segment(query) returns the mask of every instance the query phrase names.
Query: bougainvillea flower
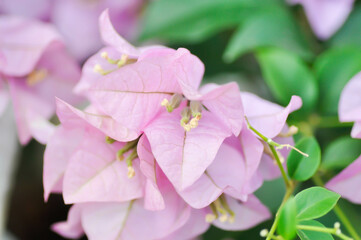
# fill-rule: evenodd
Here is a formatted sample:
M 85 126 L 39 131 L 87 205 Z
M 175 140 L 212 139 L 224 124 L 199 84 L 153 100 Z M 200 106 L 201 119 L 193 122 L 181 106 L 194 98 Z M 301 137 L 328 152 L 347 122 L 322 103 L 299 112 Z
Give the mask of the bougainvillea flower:
M 109 13 L 107 9 L 99 16 L 99 29 L 102 40 L 106 46 L 100 50 L 86 61 L 83 67 L 82 76 L 80 81 L 75 90 L 78 93 L 86 95 L 89 88 L 101 78 L 103 74 L 105 74 L 115 70 L 127 64 L 135 62 L 142 53 L 147 50 L 153 48 L 159 48 L 162 46 L 153 46 L 136 48 L 129 43 L 122 37 L 118 33 L 115 29 L 110 20 Z
M 54 96 L 58 96 L 70 102 L 75 102 L 80 99 L 72 95 L 71 91 L 80 76 L 80 70 L 78 64 L 68 55 L 62 42 L 57 33 L 51 25 L 16 17 L 8 16 L 0 16 L 0 33 L 2 37 L 0 43 L 0 53 L 3 64 L 0 65 L 0 72 L 1 78 L 9 88 L 11 97 L 13 103 L 19 138 L 22 144 L 26 144 L 33 135 L 40 143 L 45 143 L 52 132 L 52 127 L 46 120 L 50 118 L 55 112 L 55 101 Z
M 322 40 L 325 40 L 331 37 L 343 24 L 352 10 L 353 6 L 354 0 L 340 0 L 342 1 L 334 0 L 290 0 L 289 2 L 296 4 L 300 4 L 303 6 L 312 29 L 318 38 Z
M 262 178 L 258 175 L 257 171 L 263 151 L 263 146 L 259 140 L 245 127 L 238 138 L 234 136 L 226 138 L 224 142 L 220 147 L 213 162 L 208 167 L 198 180 L 189 187 L 183 190 L 178 190 L 179 193 L 188 204 L 195 208 L 202 208 L 209 205 L 217 199 L 224 193 L 242 201 L 246 201 L 249 194 L 253 193 L 262 183 Z
M 143 199 L 130 201 L 122 203 L 87 203 L 74 205 L 69 213 L 68 221 L 65 223 L 59 223 L 53 226 L 53 229 L 64 236 L 71 236 L 78 237 L 84 231 L 89 239 L 107 239 L 111 240 L 122 239 L 130 239 L 134 240 L 141 239 L 163 239 L 182 227 L 187 222 L 191 215 L 191 208 L 178 196 L 169 183 L 164 183 L 162 189 L 162 194 L 164 198 L 165 208 L 158 211 L 151 211 L 144 209 Z M 206 229 L 203 224 L 201 233 Z M 195 231 L 196 235 L 200 231 Z
M 297 96 L 292 97 L 288 105 L 284 108 L 276 104 L 263 99 L 253 94 L 245 92 L 242 92 L 242 100 L 244 107 L 245 114 L 252 126 L 268 138 L 273 138 L 274 141 L 283 144 L 288 144 L 293 145 L 292 132 L 290 136 L 289 132 L 293 130 L 287 127 L 286 121 L 290 113 L 300 108 L 302 104 L 302 100 Z M 266 145 L 265 149 L 265 153 L 262 158 L 259 170 L 265 180 L 270 180 L 279 177 L 280 173 L 279 169 L 274 162 L 272 158 L 273 154 L 266 154 L 270 151 L 267 151 L 268 147 Z M 289 152 L 289 150 L 285 148 L 279 151 L 282 157 L 286 158 Z
M 88 203 L 76 204 L 70 209 L 67 221 L 54 224 L 52 227 L 54 231 L 66 237 L 78 238 L 85 232 L 88 238 L 96 240 L 101 239 L 129 239 L 136 240 L 141 239 L 160 240 L 191 239 L 205 232 L 209 227 L 211 223 L 206 222 L 207 214 L 212 212 L 209 208 L 197 209 L 192 209 L 180 198 L 169 184 L 163 183 L 162 194 L 164 197 L 165 209 L 157 211 L 150 211 L 143 208 L 144 204 L 142 199 L 121 203 Z M 214 225 L 225 230 L 242 230 L 250 228 L 269 218 L 270 214 L 267 208 L 261 204 L 259 200 L 251 195 L 247 202 L 243 203 L 234 199 L 228 198 L 226 199 L 231 209 L 234 210 L 235 218 L 233 223 L 228 223 L 217 220 L 213 222 Z
M 339 193 L 342 197 L 347 199 L 354 203 L 359 204 L 361 204 L 361 194 L 359 191 L 355 191 L 355 187 L 359 186 L 361 183 L 361 156 L 360 156 L 352 163 L 340 173 L 330 180 L 326 185 L 326 187 L 335 192 Z
M 0 3 L 0 13 L 5 14 L 9 14 L 32 18 L 53 23 L 64 38 L 67 46 L 72 55 L 76 57 L 78 60 L 82 60 L 94 53 L 102 46 L 101 39 L 98 30 L 98 18 L 103 10 L 109 8 L 110 14 L 115 23 L 115 28 L 124 36 L 128 38 L 134 38 L 136 34 L 138 13 L 142 6 L 143 0 L 124 0 L 120 1 L 116 0 L 85 1 L 81 0 L 35 0 L 31 1 L 25 0 L 2 0 Z
M 357 138 L 361 138 L 361 94 L 360 96 L 361 88 L 361 73 L 359 73 L 352 78 L 344 88 L 341 94 L 339 104 L 339 118 L 341 122 L 355 122 L 351 134 L 352 137 Z
M 100 36 L 98 30 L 98 18 L 104 9 L 109 8 L 109 13 L 115 24 L 115 29 L 122 35 L 128 38 L 134 37 L 135 33 L 137 16 L 143 1 L 141 0 L 124 0 L 120 1 L 116 0 L 86 1 L 80 0 L 57 0 L 54 4 L 51 20 L 63 35 L 70 50 L 78 59 L 83 59 L 98 50 L 102 45 Z
M 144 196 L 143 195 L 143 186 L 144 178 L 139 169 L 139 162 L 136 155 L 128 162 L 131 153 L 124 153 L 123 157 L 128 160 L 120 161 L 117 157 L 117 152 L 125 147 L 125 143 L 114 142 L 108 145 L 104 134 L 76 115 L 63 103 L 58 101 L 57 113 L 62 124 L 56 131 L 50 140 L 45 151 L 44 164 L 44 180 L 45 198 L 46 200 L 50 192 L 56 192 L 62 190 L 65 203 L 85 202 L 126 201 Z M 129 167 L 131 167 L 131 171 L 132 176 L 129 176 Z

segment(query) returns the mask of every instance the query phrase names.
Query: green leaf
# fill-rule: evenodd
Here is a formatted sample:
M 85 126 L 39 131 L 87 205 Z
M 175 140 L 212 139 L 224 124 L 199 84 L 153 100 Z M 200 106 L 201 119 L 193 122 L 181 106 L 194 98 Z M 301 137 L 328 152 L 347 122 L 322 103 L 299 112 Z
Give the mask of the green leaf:
M 315 219 L 321 217 L 329 212 L 336 204 L 341 195 L 338 194 L 321 187 L 313 187 L 302 191 L 296 195 L 295 200 L 297 207 L 297 217 L 298 221 Z
M 345 23 L 339 31 L 331 38 L 330 42 L 331 46 L 335 47 L 352 46 L 350 45 L 357 46 L 361 46 L 361 27 L 360 29 L 361 21 L 361 4 L 357 4 L 359 5 L 355 6 L 352 12 Z
M 293 239 L 295 237 L 297 229 L 296 227 L 297 225 L 297 221 L 296 217 L 297 213 L 297 209 L 296 205 L 295 200 L 292 196 L 285 204 L 282 208 L 280 212 L 280 215 L 278 224 L 277 229 L 277 233 L 282 236 L 285 240 Z
M 278 49 L 272 48 L 268 48 L 259 51 L 257 55 L 261 68 L 263 76 L 272 93 L 282 104 L 287 105 L 292 95 L 297 95 L 301 97 L 303 101 L 303 106 L 301 111 L 309 111 L 313 109 L 318 99 L 318 88 L 315 77 L 302 59 L 292 53 Z
M 288 173 L 291 178 L 299 181 L 303 181 L 307 180 L 312 177 L 317 170 L 320 164 L 321 160 L 321 152 L 320 147 L 317 141 L 314 137 L 309 137 L 299 140 L 295 146 L 296 148 L 309 155 L 308 157 L 304 156 L 299 153 L 295 151 L 291 151 L 287 159 L 287 163 Z
M 297 234 L 301 240 L 332 240 L 334 239 L 332 235 L 330 233 L 318 232 L 306 230 L 299 230 L 298 228 L 297 233 Z M 299 223 L 300 225 L 313 226 L 317 227 L 321 227 L 325 228 L 325 226 L 321 223 L 317 221 L 313 220 L 308 220 L 310 221 L 304 221 Z
M 353 47 L 347 47 L 339 49 L 339 48 L 330 50 L 321 55 L 315 62 L 315 69 L 320 91 L 320 107 L 322 112 L 326 114 L 330 114 L 337 115 L 338 105 L 340 95 L 342 90 L 348 81 L 357 73 L 361 70 L 361 44 L 359 48 Z
M 345 136 L 337 139 L 328 145 L 325 150 L 323 157 L 322 167 L 326 169 L 338 170 L 344 168 L 354 161 L 360 154 L 361 144 L 361 140 L 357 139 L 353 139 L 349 136 Z
M 246 20 L 233 35 L 226 49 L 223 57 L 225 61 L 230 62 L 234 61 L 241 55 L 250 51 L 263 47 L 270 47 L 268 46 L 276 47 L 288 50 L 303 58 L 308 59 L 312 58 L 312 53 L 309 49 L 303 36 L 300 31 L 299 27 L 294 20 L 291 14 L 281 7 L 276 13 L 275 10 L 263 11 Z
M 155 37 L 178 42 L 196 42 L 201 41 L 221 30 L 236 26 L 243 20 L 252 15 L 257 11 L 267 6 L 271 7 L 275 5 L 279 6 L 276 1 L 250 0 L 204 0 L 200 1 L 188 0 L 159 0 L 151 1 L 147 6 L 143 23 L 143 27 L 140 39 L 143 40 Z

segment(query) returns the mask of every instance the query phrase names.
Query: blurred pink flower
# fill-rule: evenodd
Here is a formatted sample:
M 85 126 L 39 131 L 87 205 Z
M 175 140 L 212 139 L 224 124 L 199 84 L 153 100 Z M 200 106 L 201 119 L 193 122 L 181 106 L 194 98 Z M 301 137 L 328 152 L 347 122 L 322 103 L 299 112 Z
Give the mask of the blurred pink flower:
M 361 182 L 361 156 L 360 156 L 352 163 L 340 173 L 330 180 L 326 185 L 327 188 L 340 194 L 342 197 L 347 199 L 354 203 L 359 204 L 361 204 L 361 194 L 359 191 L 355 191 L 355 187 L 360 186 Z
M 339 118 L 341 122 L 355 122 L 351 134 L 351 136 L 355 138 L 361 138 L 361 81 L 361 73 L 356 74 L 346 85 L 343 90 L 340 97 L 339 104 Z
M 353 8 L 354 0 L 290 0 L 288 1 L 294 4 L 300 4 L 303 6 L 312 29 L 318 38 L 322 40 L 326 40 L 332 36 L 343 24 L 346 20 Z
M 116 24 L 115 27 L 122 35 L 128 38 L 134 38 L 136 32 L 137 16 L 144 0 L 93 0 L 89 1 L 79 0 L 35 0 L 30 1 L 26 0 L 2 0 L 0 3 L 0 13 L 17 15 L 34 18 L 53 23 L 64 39 L 67 46 L 72 54 L 79 60 L 83 60 L 98 50 L 102 45 L 98 29 L 98 18 L 102 11 L 108 8 L 110 9 L 110 15 Z
M 12 16 L 0 16 L 0 35 L 2 36 L 0 42 L 0 90 L 0 98 L 7 98 L 4 89 L 9 88 L 14 110 L 20 142 L 24 145 L 30 140 L 32 136 L 42 143 L 46 143 L 49 136 L 52 132 L 52 125 L 46 121 L 55 113 L 55 101 L 54 97 L 57 96 L 74 103 L 79 98 L 71 95 L 71 90 L 80 77 L 80 70 L 78 64 L 68 54 L 61 39 L 53 27 L 48 24 Z

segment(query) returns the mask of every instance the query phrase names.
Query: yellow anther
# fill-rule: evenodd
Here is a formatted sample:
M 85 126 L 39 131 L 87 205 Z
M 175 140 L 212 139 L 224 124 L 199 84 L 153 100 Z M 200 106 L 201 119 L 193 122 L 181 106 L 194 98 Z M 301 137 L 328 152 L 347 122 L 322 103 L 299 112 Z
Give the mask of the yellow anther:
M 210 214 L 206 214 L 205 220 L 207 223 L 211 223 L 217 219 L 216 215 L 214 214 L 208 213 Z
M 184 124 L 183 127 L 186 132 L 190 131 L 192 127 L 191 128 L 190 124 Z
M 167 107 L 169 104 L 168 98 L 167 100 L 166 98 L 162 100 L 161 105 L 162 106 Z
M 219 218 L 220 221 L 222 222 L 226 222 L 228 218 L 227 214 L 222 214 Z
M 133 167 L 132 166 L 128 166 L 128 173 L 127 174 L 128 178 L 133 178 L 135 175 L 135 171 Z
M 93 71 L 97 73 L 104 74 L 105 71 L 104 70 L 101 66 L 100 64 L 96 64 L 93 69 Z
M 38 69 L 40 70 L 35 70 L 30 73 L 27 77 L 26 82 L 28 86 L 33 86 L 38 83 L 45 79 L 45 78 L 48 74 L 48 71 L 45 69 Z
M 108 53 L 104 51 L 104 52 L 101 53 L 101 57 L 105 59 L 108 59 L 109 58 Z
M 196 128 L 198 125 L 199 120 L 196 118 L 192 118 L 189 124 L 191 128 Z
M 127 54 L 122 54 L 121 58 L 119 59 L 117 63 L 118 67 L 124 66 L 127 62 L 129 57 Z

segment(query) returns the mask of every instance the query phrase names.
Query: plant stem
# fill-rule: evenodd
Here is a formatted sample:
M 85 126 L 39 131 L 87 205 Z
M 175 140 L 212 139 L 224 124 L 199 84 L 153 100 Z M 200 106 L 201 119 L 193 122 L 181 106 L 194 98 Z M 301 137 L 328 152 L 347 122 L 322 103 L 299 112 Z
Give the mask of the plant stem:
M 287 175 L 280 159 L 278 155 L 276 149 L 275 151 L 275 147 L 269 144 L 269 146 L 276 160 L 278 166 L 282 174 L 282 176 L 283 178 L 287 188 L 291 187 L 292 184 Z
M 327 228 L 314 226 L 302 225 L 297 225 L 297 228 L 301 230 L 307 230 L 311 231 L 320 232 L 329 233 L 339 237 L 340 238 L 344 240 L 353 240 L 353 239 L 345 235 L 341 232 L 337 232 L 337 230 L 333 228 Z
M 349 234 L 353 237 L 354 240 L 361 240 L 361 239 L 356 231 L 349 220 L 346 216 L 342 210 L 339 206 L 340 205 L 336 205 L 333 210 L 334 212 L 347 230 Z M 316 185 L 324 187 L 324 183 L 323 182 L 319 175 L 315 174 L 312 178 L 313 181 Z
M 292 194 L 294 190 L 294 187 L 291 183 L 290 187 L 287 188 L 286 193 L 280 206 L 276 214 L 276 216 L 272 226 L 267 236 L 266 240 L 270 240 L 274 238 L 274 234 L 277 228 L 279 220 L 280 212 L 284 205 Z

